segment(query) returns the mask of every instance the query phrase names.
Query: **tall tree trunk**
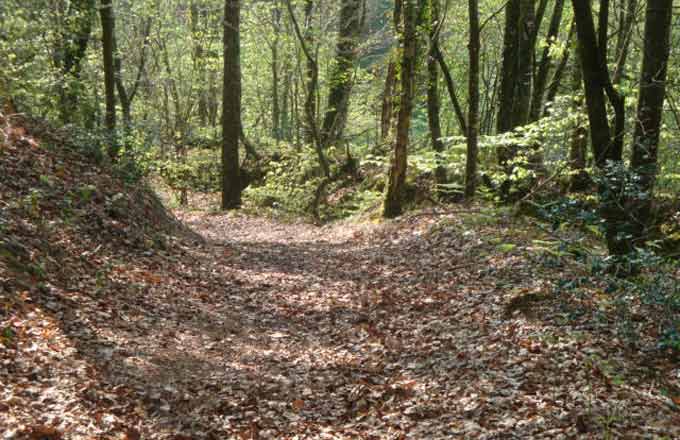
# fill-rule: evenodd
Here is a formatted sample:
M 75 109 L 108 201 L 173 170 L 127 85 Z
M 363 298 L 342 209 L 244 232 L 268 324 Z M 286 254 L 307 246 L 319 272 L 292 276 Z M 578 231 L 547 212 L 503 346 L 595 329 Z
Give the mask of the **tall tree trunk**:
M 550 111 L 550 104 L 554 102 L 561 83 L 562 78 L 567 67 L 571 53 L 570 49 L 572 45 L 571 43 L 574 37 L 575 29 L 575 21 L 572 19 L 566 43 L 566 48 L 556 68 L 550 83 L 547 89 L 544 108 L 544 115 L 549 115 Z M 576 58 L 578 58 L 577 54 Z
M 586 0 L 572 0 L 575 17 L 579 51 L 590 129 L 592 150 L 596 166 L 604 175 L 598 189 L 600 200 L 600 211 L 605 223 L 605 235 L 610 255 L 619 256 L 627 254 L 633 249 L 626 237 L 631 230 L 624 207 L 625 199 L 621 179 L 607 177 L 622 167 L 622 151 L 616 138 L 623 135 L 618 130 L 621 107 L 617 111 L 617 129 L 612 137 L 608 120 L 606 96 L 611 100 L 617 97 L 606 89 L 612 85 L 605 63 L 606 32 L 607 22 L 604 18 L 607 14 L 601 10 L 600 19 L 600 34 L 596 34 L 590 2 Z M 601 8 L 605 9 L 609 6 L 607 0 L 602 0 Z M 616 110 L 619 103 L 612 102 Z
M 70 2 L 65 24 L 60 30 L 61 34 L 54 55 L 55 66 L 59 68 L 61 76 L 59 83 L 59 106 L 61 119 L 64 124 L 71 123 L 77 111 L 82 60 L 85 55 L 90 38 L 95 12 L 95 0 L 75 0 Z
M 386 71 L 385 81 L 382 98 L 380 129 L 380 137 L 383 144 L 388 141 L 390 133 L 394 108 L 394 98 L 397 78 L 396 69 L 396 62 L 390 58 Z
M 500 104 L 497 122 L 497 133 L 509 132 L 528 122 L 533 78 L 533 68 L 536 22 L 535 24 L 534 0 L 509 0 L 506 7 L 505 32 L 504 36 L 499 103 Z M 514 172 L 515 168 L 514 161 L 519 147 L 514 144 L 504 144 L 497 147 L 497 154 L 498 162 L 507 176 L 500 189 L 502 197 L 508 199 L 512 183 L 510 177 Z
M 119 53 L 117 49 L 116 39 L 114 37 L 114 63 L 116 88 L 118 95 L 118 99 L 121 106 L 125 135 L 128 136 L 131 134 L 132 126 L 132 117 L 131 113 L 132 103 L 140 86 L 145 69 L 146 61 L 146 50 L 149 43 L 149 37 L 152 21 L 150 17 L 143 23 L 143 45 L 141 49 L 139 64 L 137 67 L 137 72 L 136 77 L 129 91 L 125 85 L 122 74 L 122 61 Z
M 222 127 L 223 134 L 222 157 L 222 209 L 234 209 L 241 206 L 241 187 L 239 161 L 239 140 L 241 129 L 241 83 L 240 60 L 240 0 L 225 0 L 223 46 L 224 44 L 224 71 Z
M 550 50 L 559 34 L 565 0 L 556 0 L 545 43 L 546 44 L 541 57 L 535 79 L 529 120 L 532 122 L 537 121 L 543 113 L 543 101 L 551 62 L 550 55 Z
M 512 128 L 524 125 L 528 122 L 530 109 L 533 79 L 534 54 L 535 50 L 536 19 L 534 9 L 534 0 L 520 0 L 520 15 L 518 25 L 519 38 L 518 49 L 518 57 L 515 61 L 517 75 L 516 90 L 514 94 L 512 113 L 513 119 Z
M 383 144 L 390 142 L 390 133 L 393 127 L 393 121 L 395 113 L 398 109 L 394 102 L 398 101 L 400 73 L 398 69 L 398 51 L 393 51 L 390 55 L 383 94 L 381 118 L 381 139 Z M 402 18 L 403 8 L 403 0 L 395 0 L 392 17 L 395 34 L 399 37 L 403 32 Z
M 636 121 L 631 164 L 632 169 L 639 177 L 639 191 L 641 195 L 635 201 L 635 239 L 642 243 L 646 237 L 646 229 L 650 224 L 654 185 L 657 173 L 658 144 L 660 135 L 666 89 L 667 66 L 670 48 L 670 34 L 673 5 L 673 0 L 648 0 L 646 10 L 643 59 Z
M 313 16 L 314 3 L 313 0 L 306 0 L 304 8 L 305 26 L 305 33 L 303 43 L 306 47 L 305 53 L 307 57 L 306 69 L 307 81 L 307 94 L 305 102 L 305 111 L 307 119 L 306 138 L 307 142 L 311 145 L 319 144 L 319 136 L 316 122 L 317 118 L 318 69 L 318 62 L 315 51 L 313 51 L 314 41 Z
M 583 105 L 583 100 L 581 96 L 582 90 L 582 75 L 581 68 L 577 57 L 573 64 L 573 79 L 574 111 L 577 115 L 575 125 L 571 134 L 571 138 L 569 160 L 570 169 L 572 173 L 570 184 L 570 191 L 575 192 L 581 192 L 587 189 L 590 183 L 590 178 L 585 170 L 586 166 L 588 141 L 588 131 L 584 123 L 581 113 Z
M 415 80 L 417 53 L 417 34 L 416 25 L 417 13 L 416 0 L 397 0 L 403 7 L 403 32 L 400 37 L 402 50 L 402 55 L 400 68 L 401 80 L 400 102 L 395 144 L 389 172 L 384 204 L 383 217 L 392 218 L 401 215 L 407 165 L 407 153 L 415 87 Z
M 280 137 L 288 141 L 292 140 L 290 122 L 291 113 L 290 106 L 290 96 L 292 89 L 291 72 L 289 63 L 286 61 L 283 68 L 283 83 L 280 110 Z
M 480 93 L 479 88 L 480 66 L 480 36 L 479 7 L 478 0 L 468 0 L 469 16 L 469 42 L 468 46 L 469 54 L 469 68 L 468 91 L 469 100 L 468 111 L 467 155 L 466 160 L 465 189 L 465 198 L 469 200 L 473 198 L 476 192 L 477 172 L 478 148 L 479 120 L 479 111 Z
M 633 28 L 635 24 L 635 17 L 637 9 L 637 0 L 627 0 L 626 7 L 621 9 L 620 27 L 617 40 L 616 51 L 617 60 L 613 76 L 613 83 L 619 85 L 625 73 L 625 67 L 629 51 L 629 47 L 633 36 Z
M 282 136 L 281 129 L 281 110 L 279 100 L 279 50 L 281 30 L 281 12 L 278 1 L 273 4 L 272 17 L 274 39 L 271 46 L 272 62 L 271 61 L 272 82 L 272 135 L 277 142 L 281 140 Z
M 109 155 L 112 160 L 116 160 L 118 153 L 118 146 L 115 133 L 116 129 L 116 108 L 115 85 L 114 51 L 115 49 L 115 25 L 112 0 L 101 0 L 101 4 L 100 11 L 102 26 L 103 58 L 106 108 L 105 117 L 105 126 L 107 131 L 108 151 Z
M 204 50 L 200 28 L 201 23 L 201 19 L 205 14 L 204 10 L 205 6 L 202 1 L 192 1 L 190 6 L 191 14 L 191 31 L 193 43 L 192 60 L 193 64 L 194 74 L 197 79 L 198 108 L 197 111 L 201 126 L 206 126 L 208 122 L 208 109 L 206 83 L 206 66 Z
M 314 146 L 324 177 L 330 178 L 330 167 L 323 148 L 321 144 L 316 119 L 316 97 L 318 86 L 318 66 L 316 53 L 312 55 L 310 44 L 313 40 L 312 25 L 313 0 L 306 0 L 305 7 L 305 16 L 307 37 L 303 36 L 299 26 L 290 0 L 286 0 L 287 7 L 291 20 L 293 24 L 294 30 L 307 61 L 307 94 L 304 106 L 308 125 L 307 141 Z
M 328 99 L 328 107 L 324 116 L 321 132 L 321 142 L 323 147 L 327 147 L 336 143 L 342 138 L 348 114 L 352 85 L 354 81 L 353 72 L 357 54 L 358 41 L 361 31 L 363 19 L 363 0 L 342 0 L 341 4 L 338 39 L 336 48 L 335 61 L 330 79 L 330 87 Z
M 447 64 L 445 60 L 439 44 L 437 40 L 434 40 L 432 48 L 432 55 L 438 62 L 443 74 L 447 91 L 454 109 L 454 112 L 462 134 L 466 136 L 467 130 L 467 126 L 466 119 L 456 92 L 456 86 Z
M 440 106 L 438 84 L 439 80 L 438 69 L 438 63 L 432 52 L 437 43 L 439 36 L 438 28 L 440 19 L 440 9 L 439 0 L 429 0 L 429 4 L 430 20 L 429 25 L 430 53 L 427 60 L 428 83 L 427 92 L 427 110 L 429 129 L 433 150 L 438 153 L 437 160 L 437 165 L 435 169 L 435 180 L 436 184 L 442 184 L 446 183 L 446 171 L 442 163 L 441 153 L 444 151 L 444 144 L 442 140 L 442 135 L 440 117 Z
M 519 40 L 520 0 L 509 0 L 505 8 L 505 18 L 501 74 L 501 79 L 499 91 L 499 108 L 497 120 L 497 133 L 504 133 L 510 131 L 514 128 L 512 111 L 515 98 L 515 91 L 516 83 L 519 82 L 517 64 L 519 56 Z M 500 151 L 498 156 L 506 156 L 504 151 Z M 500 157 L 501 163 L 506 157 Z

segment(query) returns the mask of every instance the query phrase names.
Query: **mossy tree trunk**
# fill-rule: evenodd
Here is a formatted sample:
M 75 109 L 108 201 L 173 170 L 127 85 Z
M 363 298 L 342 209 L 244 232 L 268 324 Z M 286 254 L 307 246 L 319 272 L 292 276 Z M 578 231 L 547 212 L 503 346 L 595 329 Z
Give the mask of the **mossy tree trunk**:
M 395 142 L 388 178 L 384 203 L 383 216 L 387 218 L 392 218 L 402 214 L 403 205 L 403 198 L 406 179 L 408 147 L 416 76 L 417 46 L 417 31 L 416 27 L 417 15 L 417 9 L 416 0 L 398 0 L 403 6 L 403 31 L 400 36 L 400 43 L 402 55 L 400 64 L 401 84 L 400 99 Z

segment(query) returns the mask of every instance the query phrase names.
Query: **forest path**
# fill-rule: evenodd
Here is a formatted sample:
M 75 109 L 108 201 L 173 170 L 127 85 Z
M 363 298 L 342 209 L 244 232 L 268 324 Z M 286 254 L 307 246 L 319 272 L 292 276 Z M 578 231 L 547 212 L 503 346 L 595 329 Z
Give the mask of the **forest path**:
M 322 228 L 238 215 L 183 214 L 183 220 L 208 240 L 202 254 L 195 254 L 205 274 L 185 306 L 194 311 L 174 324 L 173 339 L 163 343 L 167 354 L 174 345 L 177 356 L 167 356 L 162 389 L 171 389 L 165 420 L 178 429 L 191 423 L 198 432 L 227 434 L 240 438 L 418 438 L 550 438 L 597 437 L 608 431 L 616 437 L 634 431 L 677 434 L 679 419 L 658 398 L 626 383 L 633 369 L 619 341 L 604 329 L 594 330 L 588 316 L 565 327 L 566 316 L 588 313 L 551 299 L 551 281 L 565 275 L 527 259 L 522 226 L 505 220 L 458 216 L 418 216 L 383 225 L 342 223 Z M 508 309 L 514 298 L 529 293 L 547 296 L 548 301 Z M 624 377 L 624 384 L 613 391 L 611 376 Z M 176 401 L 181 396 L 193 396 L 187 401 Z
M 493 209 L 434 215 L 420 213 L 380 224 L 338 223 L 324 227 L 285 223 L 241 214 L 177 213 L 205 242 L 177 236 L 165 244 L 136 246 L 111 235 L 110 248 L 96 245 L 74 253 L 68 290 L 46 285 L 27 296 L 16 321 L 18 350 L 0 360 L 0 401 L 0 431 L 5 439 L 241 439 L 452 439 L 680 438 L 680 412 L 668 396 L 668 384 L 680 378 L 677 365 L 627 349 L 608 313 L 586 296 L 555 295 L 556 282 L 582 275 L 534 247 L 531 240 L 542 237 L 533 225 Z

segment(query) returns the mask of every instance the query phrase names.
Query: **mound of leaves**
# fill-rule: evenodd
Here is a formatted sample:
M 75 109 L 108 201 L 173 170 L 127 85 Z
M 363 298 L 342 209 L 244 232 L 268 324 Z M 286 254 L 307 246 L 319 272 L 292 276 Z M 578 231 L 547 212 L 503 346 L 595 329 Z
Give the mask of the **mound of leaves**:
M 60 438 L 65 420 L 45 420 L 44 408 L 52 404 L 62 405 L 63 419 L 67 418 L 68 409 L 78 409 L 85 419 L 96 419 L 96 404 L 89 410 L 73 403 L 61 392 L 70 387 L 79 387 L 81 393 L 86 391 L 88 380 L 95 371 L 86 363 L 77 361 L 77 349 L 64 336 L 63 329 L 84 331 L 83 324 L 90 318 L 78 316 L 68 305 L 78 305 L 78 291 L 98 292 L 115 261 L 136 261 L 173 253 L 181 243 L 197 239 L 166 211 L 155 195 L 141 181 L 133 186 L 116 177 L 110 167 L 72 147 L 65 131 L 51 131 L 48 127 L 25 121 L 11 120 L 0 115 L 0 384 L 0 428 L 5 438 Z

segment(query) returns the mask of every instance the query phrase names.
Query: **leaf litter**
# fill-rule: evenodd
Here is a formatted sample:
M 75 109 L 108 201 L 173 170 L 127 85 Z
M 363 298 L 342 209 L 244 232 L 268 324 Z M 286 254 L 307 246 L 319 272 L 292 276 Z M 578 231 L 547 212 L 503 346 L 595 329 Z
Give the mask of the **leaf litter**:
M 413 215 L 382 224 L 344 222 L 322 227 L 237 214 L 175 213 L 188 228 L 160 209 L 148 192 L 131 190 L 78 156 L 19 142 L 2 147 L 0 172 L 14 177 L 0 182 L 0 240 L 8 250 L 0 260 L 0 429 L 3 439 L 270 439 L 620 438 L 680 438 L 680 369 L 672 361 L 629 348 L 610 326 L 596 323 L 593 309 L 569 302 L 552 294 L 555 281 L 576 275 L 564 267 L 547 267 L 526 250 L 539 233 L 518 219 L 499 214 L 493 221 L 475 222 L 460 214 Z M 31 197 L 30 187 L 42 191 Z

